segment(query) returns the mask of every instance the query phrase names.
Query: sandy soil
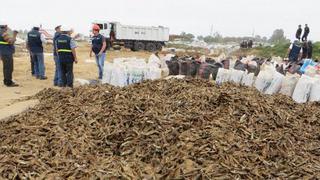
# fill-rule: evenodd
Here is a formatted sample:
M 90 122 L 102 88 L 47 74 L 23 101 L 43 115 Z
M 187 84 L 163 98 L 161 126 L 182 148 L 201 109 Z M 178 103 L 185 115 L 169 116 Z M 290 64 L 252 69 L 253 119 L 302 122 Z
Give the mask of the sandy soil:
M 48 52 L 45 54 L 45 58 L 46 74 L 49 80 L 42 81 L 38 80 L 31 76 L 30 59 L 28 54 L 26 53 L 23 54 L 19 53 L 19 57 L 14 57 L 14 72 L 13 76 L 14 80 L 20 85 L 20 87 L 10 88 L 5 87 L 2 83 L 3 77 L 3 70 L 2 63 L 0 63 L 0 80 L 1 78 L 0 87 L 0 110 L 5 108 L 19 101 L 25 97 L 33 95 L 45 88 L 53 88 L 54 63 L 52 53 Z M 74 66 L 74 70 L 75 78 L 90 79 L 97 79 L 98 76 L 97 69 L 94 59 L 89 57 L 89 52 L 90 46 L 86 43 L 80 43 L 77 51 L 78 55 L 79 63 Z M 147 52 L 132 52 L 128 50 L 123 50 L 121 51 L 112 51 L 108 52 L 107 56 L 107 60 L 109 61 L 115 58 L 123 57 L 127 57 L 148 58 L 151 54 Z

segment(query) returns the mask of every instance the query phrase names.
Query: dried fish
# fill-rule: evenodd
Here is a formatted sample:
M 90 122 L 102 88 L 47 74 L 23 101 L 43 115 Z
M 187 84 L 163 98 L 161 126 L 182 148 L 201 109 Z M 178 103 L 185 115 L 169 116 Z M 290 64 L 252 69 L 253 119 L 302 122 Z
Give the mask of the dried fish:
M 0 179 L 318 179 L 320 170 L 320 103 L 297 104 L 287 97 L 282 95 L 265 96 L 252 88 L 228 84 L 216 86 L 212 82 L 199 79 L 171 79 L 167 80 L 148 81 L 122 88 L 95 85 L 78 87 L 70 90 L 45 89 L 32 98 L 40 99 L 40 104 L 28 111 L 0 123 Z

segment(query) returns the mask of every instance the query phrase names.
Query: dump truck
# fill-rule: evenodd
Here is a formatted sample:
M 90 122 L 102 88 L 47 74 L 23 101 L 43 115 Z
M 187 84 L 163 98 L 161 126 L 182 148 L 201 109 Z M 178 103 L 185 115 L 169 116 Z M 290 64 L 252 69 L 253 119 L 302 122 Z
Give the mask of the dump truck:
M 145 50 L 153 52 L 156 51 L 160 51 L 165 45 L 165 43 L 169 41 L 169 28 L 161 26 L 155 27 L 140 26 L 124 25 L 118 22 L 94 21 L 93 24 L 97 24 L 100 28 L 100 33 L 106 37 L 108 48 L 118 46 L 123 46 L 130 49 L 134 51 L 138 51 Z

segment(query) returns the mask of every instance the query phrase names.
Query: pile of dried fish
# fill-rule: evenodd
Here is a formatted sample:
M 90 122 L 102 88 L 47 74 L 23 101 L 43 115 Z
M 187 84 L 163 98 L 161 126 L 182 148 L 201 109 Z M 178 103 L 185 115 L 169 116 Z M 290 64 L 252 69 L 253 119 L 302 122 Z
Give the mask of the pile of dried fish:
M 204 80 L 192 79 L 179 80 L 171 79 L 145 82 L 122 88 L 107 86 L 87 86 L 76 88 L 72 91 L 48 89 L 41 92 L 36 96 L 42 102 L 37 107 L 27 112 L 0 123 L 0 177 L 5 179 L 24 178 L 48 179 L 52 178 L 65 179 L 69 178 L 78 179 L 238 179 L 315 179 L 320 177 L 320 105 L 316 103 L 300 105 L 293 102 L 290 98 L 281 95 L 271 96 L 262 95 L 256 89 L 226 84 L 220 87 Z

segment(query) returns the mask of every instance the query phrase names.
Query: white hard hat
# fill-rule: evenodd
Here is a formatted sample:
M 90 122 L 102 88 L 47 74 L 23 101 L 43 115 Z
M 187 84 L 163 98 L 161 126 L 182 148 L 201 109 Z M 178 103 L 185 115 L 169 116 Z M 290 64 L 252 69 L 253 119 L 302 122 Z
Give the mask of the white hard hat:
M 72 31 L 72 28 L 70 26 L 62 25 L 60 29 L 61 29 L 61 31 L 67 32 Z

